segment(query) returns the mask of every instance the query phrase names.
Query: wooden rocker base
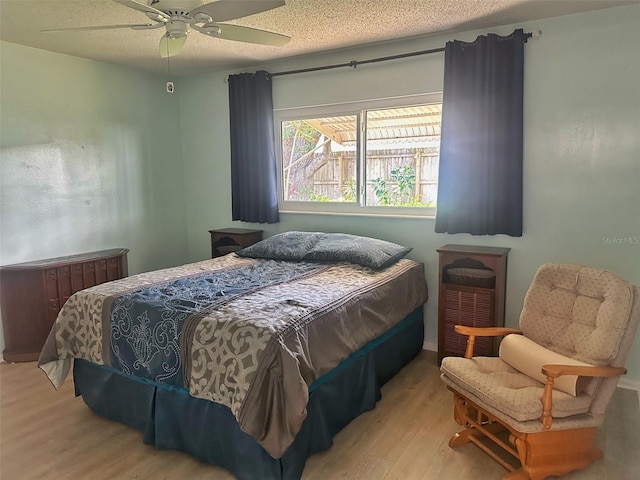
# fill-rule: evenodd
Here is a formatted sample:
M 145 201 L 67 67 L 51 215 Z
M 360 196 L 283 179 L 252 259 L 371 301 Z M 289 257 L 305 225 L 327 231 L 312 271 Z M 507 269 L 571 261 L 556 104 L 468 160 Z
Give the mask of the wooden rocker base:
M 465 428 L 450 439 L 449 444 L 451 448 L 470 442 L 475 444 L 509 471 L 502 480 L 539 480 L 554 475 L 563 475 L 571 471 L 585 468 L 604 455 L 594 444 L 597 429 L 595 427 L 564 430 L 549 430 L 531 433 L 519 432 L 454 390 L 448 387 L 454 394 L 454 420 Z M 521 468 L 516 469 L 479 439 L 488 438 L 520 462 Z M 508 443 L 499 438 L 498 433 L 509 431 Z

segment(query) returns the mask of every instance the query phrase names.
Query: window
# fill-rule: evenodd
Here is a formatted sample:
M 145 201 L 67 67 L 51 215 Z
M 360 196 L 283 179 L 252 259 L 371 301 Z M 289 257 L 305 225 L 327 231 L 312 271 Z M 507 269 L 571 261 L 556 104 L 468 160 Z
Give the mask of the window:
M 315 212 L 375 215 L 405 215 L 434 216 L 436 204 L 442 103 L 440 94 L 370 102 L 363 102 L 281 110 L 275 111 L 278 145 L 280 212 Z

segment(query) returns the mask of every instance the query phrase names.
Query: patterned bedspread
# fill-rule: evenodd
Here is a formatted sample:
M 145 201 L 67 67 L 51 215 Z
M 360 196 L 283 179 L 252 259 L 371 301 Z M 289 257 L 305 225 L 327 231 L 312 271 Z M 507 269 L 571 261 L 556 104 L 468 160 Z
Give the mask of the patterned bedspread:
M 329 264 L 250 259 L 231 254 L 211 260 L 128 277 L 77 292 L 64 305 L 44 347 L 38 363 L 56 388 L 60 387 L 69 373 L 71 358 L 80 358 L 158 383 L 187 388 L 192 396 L 218 402 L 230 408 L 244 431 L 251 435 L 275 458 L 280 457 L 292 442 L 306 416 L 309 385 L 334 368 L 350 354 L 388 330 L 428 299 L 422 264 L 404 258 L 387 269 L 378 271 L 348 263 Z

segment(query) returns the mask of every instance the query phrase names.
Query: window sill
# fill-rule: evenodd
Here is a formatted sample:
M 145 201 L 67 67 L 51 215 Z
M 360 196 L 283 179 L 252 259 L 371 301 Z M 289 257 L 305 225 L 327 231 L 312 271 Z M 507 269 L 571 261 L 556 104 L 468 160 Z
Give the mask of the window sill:
M 406 219 L 418 219 L 423 220 L 428 219 L 435 220 L 435 214 L 409 213 L 405 213 L 389 212 L 385 213 L 371 212 L 341 212 L 319 211 L 310 211 L 294 210 L 280 209 L 279 214 L 308 215 L 341 216 L 350 217 L 362 217 L 383 218 Z

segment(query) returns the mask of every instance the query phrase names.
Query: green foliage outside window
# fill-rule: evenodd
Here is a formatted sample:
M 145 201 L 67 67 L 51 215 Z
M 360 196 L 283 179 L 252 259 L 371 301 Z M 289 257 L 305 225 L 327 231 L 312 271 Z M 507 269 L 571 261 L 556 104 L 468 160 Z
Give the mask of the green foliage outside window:
M 384 206 L 425 207 L 429 207 L 433 206 L 433 202 L 424 203 L 419 197 L 415 195 L 415 182 L 416 176 L 414 167 L 410 166 L 403 166 L 391 170 L 390 180 L 394 184 L 390 186 L 383 178 L 377 178 L 372 181 L 373 191 L 377 200 L 377 204 Z

